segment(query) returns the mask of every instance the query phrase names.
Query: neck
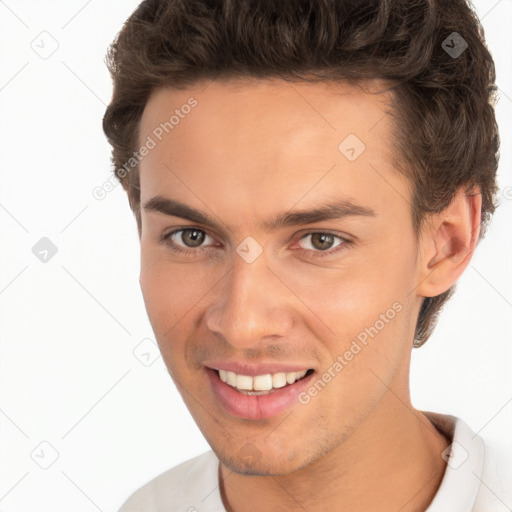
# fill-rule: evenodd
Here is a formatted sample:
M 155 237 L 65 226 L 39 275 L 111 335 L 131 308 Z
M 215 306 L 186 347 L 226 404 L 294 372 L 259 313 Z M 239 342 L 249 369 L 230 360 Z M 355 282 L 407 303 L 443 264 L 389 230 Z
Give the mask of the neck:
M 379 404 L 350 437 L 327 454 L 305 467 L 286 475 L 272 476 L 250 476 L 233 473 L 221 463 L 220 468 L 221 492 L 227 512 L 244 512 L 292 510 L 314 512 L 326 510 L 380 512 L 418 512 L 426 510 L 436 493 L 442 480 L 446 465 L 440 454 L 450 443 L 430 422 L 426 416 L 412 407 L 408 391 L 389 389 Z

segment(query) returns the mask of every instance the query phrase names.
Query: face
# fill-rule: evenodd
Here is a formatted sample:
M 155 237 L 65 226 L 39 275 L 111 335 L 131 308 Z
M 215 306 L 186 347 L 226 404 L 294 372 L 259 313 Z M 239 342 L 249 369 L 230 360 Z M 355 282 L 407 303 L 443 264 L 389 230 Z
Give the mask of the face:
M 392 136 L 394 128 L 387 93 L 372 94 L 347 85 L 293 83 L 274 81 L 212 81 L 181 90 L 160 89 L 151 95 L 140 124 L 140 144 L 150 147 L 141 162 L 141 263 L 140 282 L 149 318 L 167 368 L 194 419 L 220 460 L 234 471 L 249 474 L 287 474 L 335 452 L 380 408 L 387 386 L 403 383 L 404 395 L 412 340 L 419 304 L 413 291 L 418 283 L 416 265 L 417 246 L 412 226 L 409 182 L 395 169 Z

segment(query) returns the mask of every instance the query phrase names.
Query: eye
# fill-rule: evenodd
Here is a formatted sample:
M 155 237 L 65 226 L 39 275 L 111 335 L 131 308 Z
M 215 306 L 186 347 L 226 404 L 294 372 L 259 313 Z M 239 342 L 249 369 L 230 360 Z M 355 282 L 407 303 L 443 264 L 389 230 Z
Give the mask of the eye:
M 173 251 L 177 253 L 188 253 L 186 254 L 198 253 L 198 248 L 203 251 L 203 247 L 200 247 L 206 238 L 211 238 L 205 231 L 195 228 L 181 228 L 183 229 L 176 230 L 162 236 L 162 241 Z
M 178 254 L 189 255 L 195 255 L 207 249 L 209 245 L 203 245 L 208 238 L 215 240 L 203 230 L 193 227 L 188 228 L 182 228 L 163 235 L 160 240 L 172 251 Z M 311 232 L 304 235 L 299 239 L 299 245 L 303 252 L 308 253 L 313 257 L 318 257 L 329 256 L 347 248 L 352 242 L 338 235 L 328 232 Z M 305 245 L 310 247 L 302 247 L 300 242 L 309 238 L 309 241 Z
M 350 244 L 350 241 L 338 235 L 327 232 L 310 232 L 300 238 L 299 243 L 304 240 L 310 239 L 305 245 L 310 247 L 301 247 L 307 252 L 311 252 L 314 257 L 333 254 L 346 248 L 346 246 Z M 333 245 L 337 239 L 339 242 L 335 245 Z M 332 247 L 336 248 L 333 250 L 328 250 L 333 248 Z

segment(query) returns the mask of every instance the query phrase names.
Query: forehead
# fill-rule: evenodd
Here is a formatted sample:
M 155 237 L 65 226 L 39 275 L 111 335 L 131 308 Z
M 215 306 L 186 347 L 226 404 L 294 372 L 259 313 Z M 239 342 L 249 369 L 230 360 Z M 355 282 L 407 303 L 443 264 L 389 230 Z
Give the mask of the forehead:
M 161 88 L 151 95 L 141 119 L 139 139 L 142 146 L 150 137 L 156 144 L 140 163 L 141 181 L 141 202 L 168 192 L 174 196 L 187 197 L 188 203 L 204 210 L 202 198 L 212 205 L 220 197 L 246 207 L 246 211 L 256 214 L 259 208 L 271 209 L 277 198 L 288 208 L 303 197 L 308 200 L 338 192 L 348 198 L 368 199 L 376 206 L 390 190 L 384 190 L 382 175 L 394 171 L 393 118 L 390 114 L 391 94 L 383 83 L 375 82 L 364 89 L 348 84 L 289 82 L 281 80 L 226 80 L 222 81 L 208 81 L 183 89 Z
M 252 80 L 246 79 L 205 81 L 184 89 L 160 88 L 153 92 L 148 101 L 141 120 L 141 134 L 151 133 L 158 125 L 169 121 L 174 112 L 180 117 L 171 121 L 174 139 L 179 138 L 180 134 L 187 135 L 187 127 L 191 122 L 185 122 L 186 118 L 201 118 L 201 126 L 194 125 L 194 132 L 199 136 L 204 136 L 208 131 L 221 129 L 232 137 L 233 144 L 242 139 L 250 128 L 270 134 L 278 133 L 281 138 L 291 133 L 295 139 L 311 136 L 317 133 L 330 134 L 335 141 L 350 129 L 364 138 L 366 133 L 374 128 L 390 110 L 391 91 L 385 82 L 379 81 L 368 82 L 360 86 L 347 84 L 323 82 L 314 83 L 300 82 L 289 82 L 278 79 Z M 381 132 L 390 128 L 391 118 L 381 126 Z M 209 144 L 207 139 L 202 138 L 201 145 Z M 188 108 L 193 99 L 196 104 L 193 108 Z M 241 126 L 245 129 L 241 133 L 236 130 Z

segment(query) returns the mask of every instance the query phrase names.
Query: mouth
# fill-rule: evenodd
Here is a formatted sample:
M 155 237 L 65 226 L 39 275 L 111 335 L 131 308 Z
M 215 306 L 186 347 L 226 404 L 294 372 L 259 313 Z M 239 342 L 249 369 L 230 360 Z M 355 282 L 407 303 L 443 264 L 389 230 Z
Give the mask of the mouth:
M 309 375 L 315 370 L 312 369 L 293 372 L 279 372 L 272 374 L 271 373 L 253 376 L 238 374 L 232 371 L 222 370 L 215 370 L 221 381 L 227 384 L 243 394 L 250 396 L 260 396 L 274 392 L 278 389 L 291 385 Z
M 297 397 L 308 386 L 316 370 L 309 368 L 293 371 L 281 371 L 250 375 L 220 368 L 205 367 L 209 379 L 216 399 L 225 411 L 238 418 L 257 420 L 274 417 L 293 407 L 298 401 Z

